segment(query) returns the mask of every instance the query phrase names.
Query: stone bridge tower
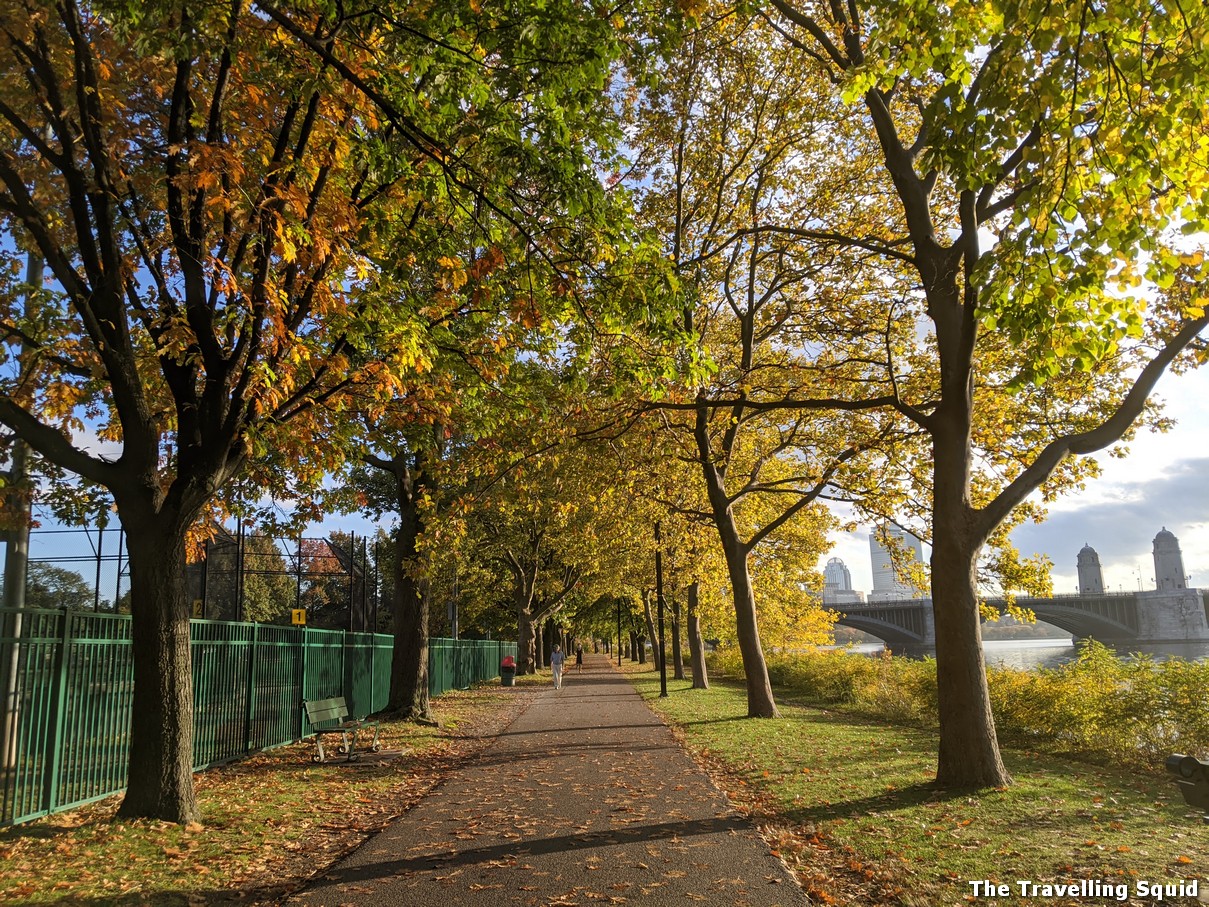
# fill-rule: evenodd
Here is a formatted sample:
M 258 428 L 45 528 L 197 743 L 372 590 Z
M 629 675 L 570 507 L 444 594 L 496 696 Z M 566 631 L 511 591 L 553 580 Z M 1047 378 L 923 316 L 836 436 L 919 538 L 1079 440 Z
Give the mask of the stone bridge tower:
M 1163 526 L 1153 541 L 1153 555 L 1156 587 L 1156 591 L 1181 590 L 1186 588 L 1186 577 L 1182 560 L 1182 555 L 1177 538 Z
M 1099 595 L 1104 593 L 1104 589 L 1101 566 L 1098 554 L 1089 544 L 1085 544 L 1077 555 L 1078 593 L 1084 595 Z

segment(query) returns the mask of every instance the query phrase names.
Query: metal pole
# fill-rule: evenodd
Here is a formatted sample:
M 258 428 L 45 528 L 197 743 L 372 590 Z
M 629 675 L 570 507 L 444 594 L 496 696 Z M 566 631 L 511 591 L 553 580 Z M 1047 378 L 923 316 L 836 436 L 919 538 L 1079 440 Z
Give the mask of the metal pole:
M 208 577 L 211 545 L 211 541 L 208 537 L 204 542 L 203 551 L 203 558 L 201 574 L 201 589 L 202 611 L 201 617 L 204 619 L 208 617 Z
M 620 596 L 616 600 L 616 610 L 617 628 L 618 644 L 617 657 L 618 667 L 622 666 L 622 632 L 621 619 Z
M 99 611 L 100 593 L 103 553 L 103 541 L 104 525 L 98 525 L 98 537 L 96 555 L 96 565 L 94 589 L 94 612 Z
M 350 532 L 349 541 L 349 579 L 348 594 L 349 616 L 348 630 L 351 632 L 355 629 L 354 625 L 355 595 L 355 563 L 354 559 L 355 545 L 355 532 Z
M 301 609 L 302 574 L 303 558 L 303 538 L 300 532 L 298 539 L 296 567 L 297 565 L 296 594 L 295 609 Z
M 656 572 L 656 587 L 658 618 L 660 685 L 660 698 L 666 698 L 668 694 L 667 689 L 666 648 L 664 644 L 664 606 L 663 577 L 661 547 L 661 523 L 656 521 L 655 530 L 656 550 L 655 554 Z
M 365 625 L 363 629 L 374 632 L 376 628 L 370 621 L 370 538 L 366 536 L 361 539 L 361 615 L 365 620 Z M 375 651 L 371 647 L 370 652 Z
M 236 598 L 235 607 L 236 621 L 244 621 L 246 617 L 244 602 L 244 563 L 245 551 L 244 542 L 245 532 L 243 522 L 238 522 L 237 527 L 236 575 L 235 588 Z
M 372 621 L 372 630 L 377 633 L 378 627 L 379 606 L 380 598 L 380 585 L 379 564 L 380 560 L 379 543 L 377 536 L 375 536 L 374 553 L 374 571 Z
M 0 675 L 3 679 L 4 693 L 0 717 L 0 763 L 7 773 L 17 764 L 17 733 L 19 718 L 19 694 L 18 687 L 22 617 L 27 582 L 31 504 L 28 476 L 28 446 L 19 436 L 13 440 L 9 477 L 10 500 L 16 521 L 14 527 L 7 533 L 3 601 L 6 611 L 0 618 L 0 636 L 12 641 L 0 650 Z M 32 251 L 27 257 L 24 311 L 27 316 L 32 312 L 31 294 L 43 284 L 43 259 Z M 27 348 L 22 342 L 18 358 L 20 370 L 24 370 Z M 8 786 L 0 785 L 0 792 Z M 11 818 L 0 814 L 0 819 Z
M 3 673 L 4 685 L 3 714 L 0 719 L 0 763 L 6 772 L 17 767 L 17 739 L 19 704 L 19 672 L 22 620 L 27 579 L 30 513 L 28 496 L 28 450 L 24 441 L 18 438 L 13 441 L 9 499 L 16 504 L 14 508 L 16 523 L 7 534 L 6 555 L 4 573 L 4 594 L 3 635 L 6 641 L 3 650 Z M 9 820 L 10 816 L 0 814 L 0 819 Z
M 115 585 L 115 590 L 114 613 L 118 613 L 121 594 L 122 551 L 124 540 L 124 527 L 119 525 L 119 536 L 117 554 L 117 567 Z

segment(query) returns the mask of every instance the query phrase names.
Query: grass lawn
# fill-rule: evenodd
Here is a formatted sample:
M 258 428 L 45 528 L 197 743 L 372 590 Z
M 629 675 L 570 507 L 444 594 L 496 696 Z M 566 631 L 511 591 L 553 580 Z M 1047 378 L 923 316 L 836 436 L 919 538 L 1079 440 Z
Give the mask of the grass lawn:
M 1138 896 L 1140 883 L 1176 884 L 1198 878 L 1199 899 L 1164 897 L 1162 903 L 1209 904 L 1209 829 L 1163 775 L 1074 762 L 1028 752 L 1004 751 L 1014 785 L 973 796 L 935 790 L 935 734 L 916 728 L 891 725 L 780 700 L 781 720 L 747 720 L 745 690 L 733 682 L 711 680 L 711 690 L 695 692 L 687 681 L 669 681 L 669 698 L 659 699 L 658 676 L 650 666 L 629 665 L 626 669 L 639 691 L 673 726 L 737 804 L 749 810 L 776 848 L 799 875 L 807 892 L 819 903 L 915 905 L 1153 903 L 1155 898 Z M 1023 895 L 1018 881 L 1064 884 L 1085 879 L 1101 883 L 1100 897 Z M 1010 885 L 1010 896 L 974 897 L 973 880 Z M 1128 886 L 1126 901 L 1116 898 L 1118 885 Z
M 113 821 L 121 798 L 115 796 L 88 806 L 0 831 L 0 903 L 84 905 L 197 905 L 220 902 L 250 904 L 274 902 L 321 872 L 423 796 L 466 756 L 487 741 L 483 737 L 504 728 L 538 689 L 549 683 L 546 675 L 519 677 L 515 689 L 485 683 L 467 692 L 450 692 L 432 701 L 441 728 L 398 722 L 382 724 L 382 750 L 405 753 L 377 764 L 367 756 L 362 762 L 313 765 L 310 741 L 274 749 L 195 775 L 203 823 L 185 826 L 153 821 Z

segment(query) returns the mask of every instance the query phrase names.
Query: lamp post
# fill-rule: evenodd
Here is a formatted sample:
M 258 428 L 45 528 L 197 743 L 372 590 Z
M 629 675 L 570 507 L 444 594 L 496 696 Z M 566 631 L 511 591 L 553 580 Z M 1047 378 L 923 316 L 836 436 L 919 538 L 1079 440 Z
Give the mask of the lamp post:
M 618 667 L 622 667 L 622 636 L 621 619 L 620 596 L 616 600 L 617 637 L 618 637 L 617 659 Z
M 656 590 L 658 619 L 660 686 L 660 699 L 668 696 L 667 687 L 666 654 L 664 640 L 664 601 L 661 547 L 661 524 L 657 521 L 655 525 L 655 532 L 656 550 L 655 554 L 656 576 Z

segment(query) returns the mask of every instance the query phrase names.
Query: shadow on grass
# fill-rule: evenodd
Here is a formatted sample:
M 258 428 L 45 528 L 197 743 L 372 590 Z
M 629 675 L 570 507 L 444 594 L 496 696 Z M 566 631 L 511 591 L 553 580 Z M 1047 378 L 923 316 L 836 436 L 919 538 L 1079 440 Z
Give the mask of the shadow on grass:
M 942 789 L 929 782 L 891 790 L 857 799 L 828 804 L 817 804 L 805 807 L 793 807 L 785 810 L 784 815 L 798 824 L 819 823 L 829 820 L 863 817 L 875 812 L 891 812 L 931 803 L 937 803 L 969 797 L 968 791 Z
M 741 715 L 733 715 L 724 717 L 679 721 L 677 723 L 683 726 L 699 726 L 721 724 L 740 722 L 748 720 L 747 716 Z

